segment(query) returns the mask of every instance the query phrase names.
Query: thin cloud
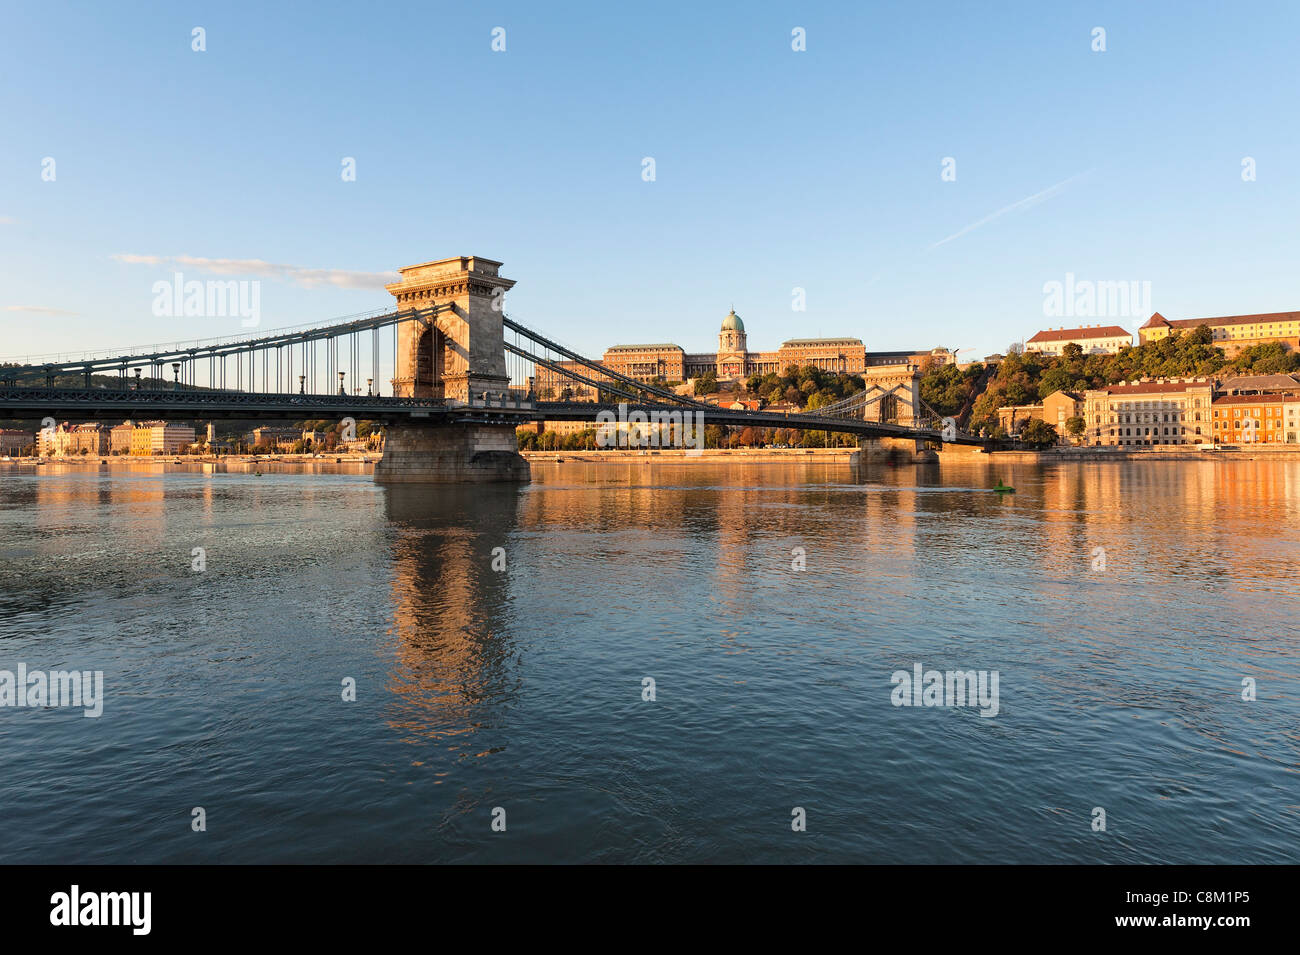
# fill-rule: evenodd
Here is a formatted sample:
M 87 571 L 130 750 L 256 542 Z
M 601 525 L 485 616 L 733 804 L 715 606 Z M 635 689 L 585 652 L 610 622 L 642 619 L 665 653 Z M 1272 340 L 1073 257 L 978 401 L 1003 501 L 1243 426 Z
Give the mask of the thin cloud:
M 14 225 L 18 224 L 18 220 L 11 216 L 0 216 L 0 225 Z
M 931 245 L 930 251 L 969 233 L 1011 212 L 1022 211 L 1060 194 L 1070 184 L 1091 174 L 1094 170 L 1089 170 L 1062 181 L 1039 192 L 1017 201 L 994 212 Z
M 51 307 L 41 306 L 11 305 L 3 307 L 3 311 L 10 312 L 16 312 L 60 316 L 74 316 L 79 314 L 75 312 Z
M 111 259 L 127 264 L 192 268 L 213 274 L 251 276 L 289 281 L 306 288 L 330 287 L 350 289 L 382 289 L 385 285 L 398 280 L 399 276 L 397 272 L 369 272 L 350 270 L 314 268 L 272 263 L 257 259 L 208 258 L 186 255 L 168 256 L 129 254 L 114 254 Z

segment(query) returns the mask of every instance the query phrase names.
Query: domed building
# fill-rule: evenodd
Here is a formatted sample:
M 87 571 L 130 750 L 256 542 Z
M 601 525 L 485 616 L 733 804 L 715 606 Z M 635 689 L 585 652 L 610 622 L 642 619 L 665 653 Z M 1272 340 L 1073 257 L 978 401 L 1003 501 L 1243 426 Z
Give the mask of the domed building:
M 601 362 L 618 373 L 647 382 L 680 383 L 712 373 L 721 381 L 742 379 L 754 374 L 782 373 L 790 366 L 812 366 L 828 372 L 887 377 L 901 375 L 910 376 L 912 369 L 931 356 L 929 351 L 867 352 L 860 338 L 787 339 L 777 350 L 768 352 L 749 352 L 745 324 L 733 307 L 721 321 L 715 353 L 687 353 L 681 346 L 671 343 L 618 345 L 607 348 Z M 596 390 L 551 371 L 539 369 L 535 385 L 543 401 L 549 396 L 571 398 L 575 400 L 596 400 Z
M 748 352 L 746 334 L 743 322 L 733 308 L 723 320 L 719 334 L 717 354 L 715 358 L 716 374 L 719 379 L 731 379 L 745 377 Z

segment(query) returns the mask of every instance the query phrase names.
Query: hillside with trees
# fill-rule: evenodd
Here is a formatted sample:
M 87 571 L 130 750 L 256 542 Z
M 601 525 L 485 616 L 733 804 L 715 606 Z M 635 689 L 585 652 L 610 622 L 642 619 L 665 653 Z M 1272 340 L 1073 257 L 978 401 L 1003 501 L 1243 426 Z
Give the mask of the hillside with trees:
M 974 432 L 984 427 L 992 434 L 998 425 L 997 410 L 1004 406 L 1035 404 L 1058 390 L 1079 392 L 1143 378 L 1230 377 L 1241 374 L 1264 374 L 1300 372 L 1300 354 L 1286 350 L 1281 344 L 1258 345 L 1244 350 L 1232 360 L 1225 358 L 1223 350 L 1213 344 L 1212 330 L 1203 325 L 1187 333 L 1179 333 L 1109 355 L 1085 355 L 1078 343 L 1066 345 L 1060 358 L 1032 353 L 1009 353 L 1000 364 L 995 375 L 975 401 L 968 428 Z M 921 385 L 921 396 L 941 414 L 953 414 L 970 393 L 966 390 L 979 378 L 978 364 L 962 371 L 949 364 L 926 370 Z
M 832 404 L 866 389 L 862 376 L 829 372 L 810 366 L 789 365 L 782 374 L 752 375 L 745 380 L 746 391 L 759 398 L 765 405 L 784 401 L 795 405 L 804 410 L 813 410 Z

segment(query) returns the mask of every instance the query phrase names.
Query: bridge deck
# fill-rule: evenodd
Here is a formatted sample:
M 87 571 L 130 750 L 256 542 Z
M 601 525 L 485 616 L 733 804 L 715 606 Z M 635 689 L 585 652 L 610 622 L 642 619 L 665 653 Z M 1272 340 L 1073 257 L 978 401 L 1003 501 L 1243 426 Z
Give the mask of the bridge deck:
M 13 387 L 0 389 L 0 418 L 90 420 L 113 419 L 266 419 L 295 420 L 338 416 L 392 423 L 476 421 L 519 424 L 539 420 L 596 421 L 599 414 L 617 412 L 619 405 L 589 402 L 450 405 L 438 399 L 339 395 L 255 393 L 213 390 L 132 390 Z M 874 437 L 891 437 L 941 441 L 940 432 L 849 417 L 823 417 L 810 413 L 789 415 L 698 406 L 675 407 L 662 404 L 625 404 L 626 411 L 648 415 L 685 415 L 692 421 L 728 426 L 820 430 Z M 954 443 L 984 444 L 977 438 L 959 433 Z

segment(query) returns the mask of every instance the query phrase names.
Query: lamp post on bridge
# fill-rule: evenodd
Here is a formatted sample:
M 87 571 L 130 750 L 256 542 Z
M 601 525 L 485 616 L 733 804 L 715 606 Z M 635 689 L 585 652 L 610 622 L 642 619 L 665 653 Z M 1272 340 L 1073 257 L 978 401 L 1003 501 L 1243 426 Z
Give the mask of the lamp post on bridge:
M 299 374 L 298 378 L 300 385 L 299 395 L 305 394 L 304 385 L 306 376 L 303 374 Z
M 346 393 L 344 385 L 344 379 L 346 372 L 342 371 L 338 372 L 339 382 L 339 388 L 338 395 L 346 397 Z
M 180 362 L 173 362 L 172 366 L 174 374 L 174 390 L 180 390 L 179 379 Z

